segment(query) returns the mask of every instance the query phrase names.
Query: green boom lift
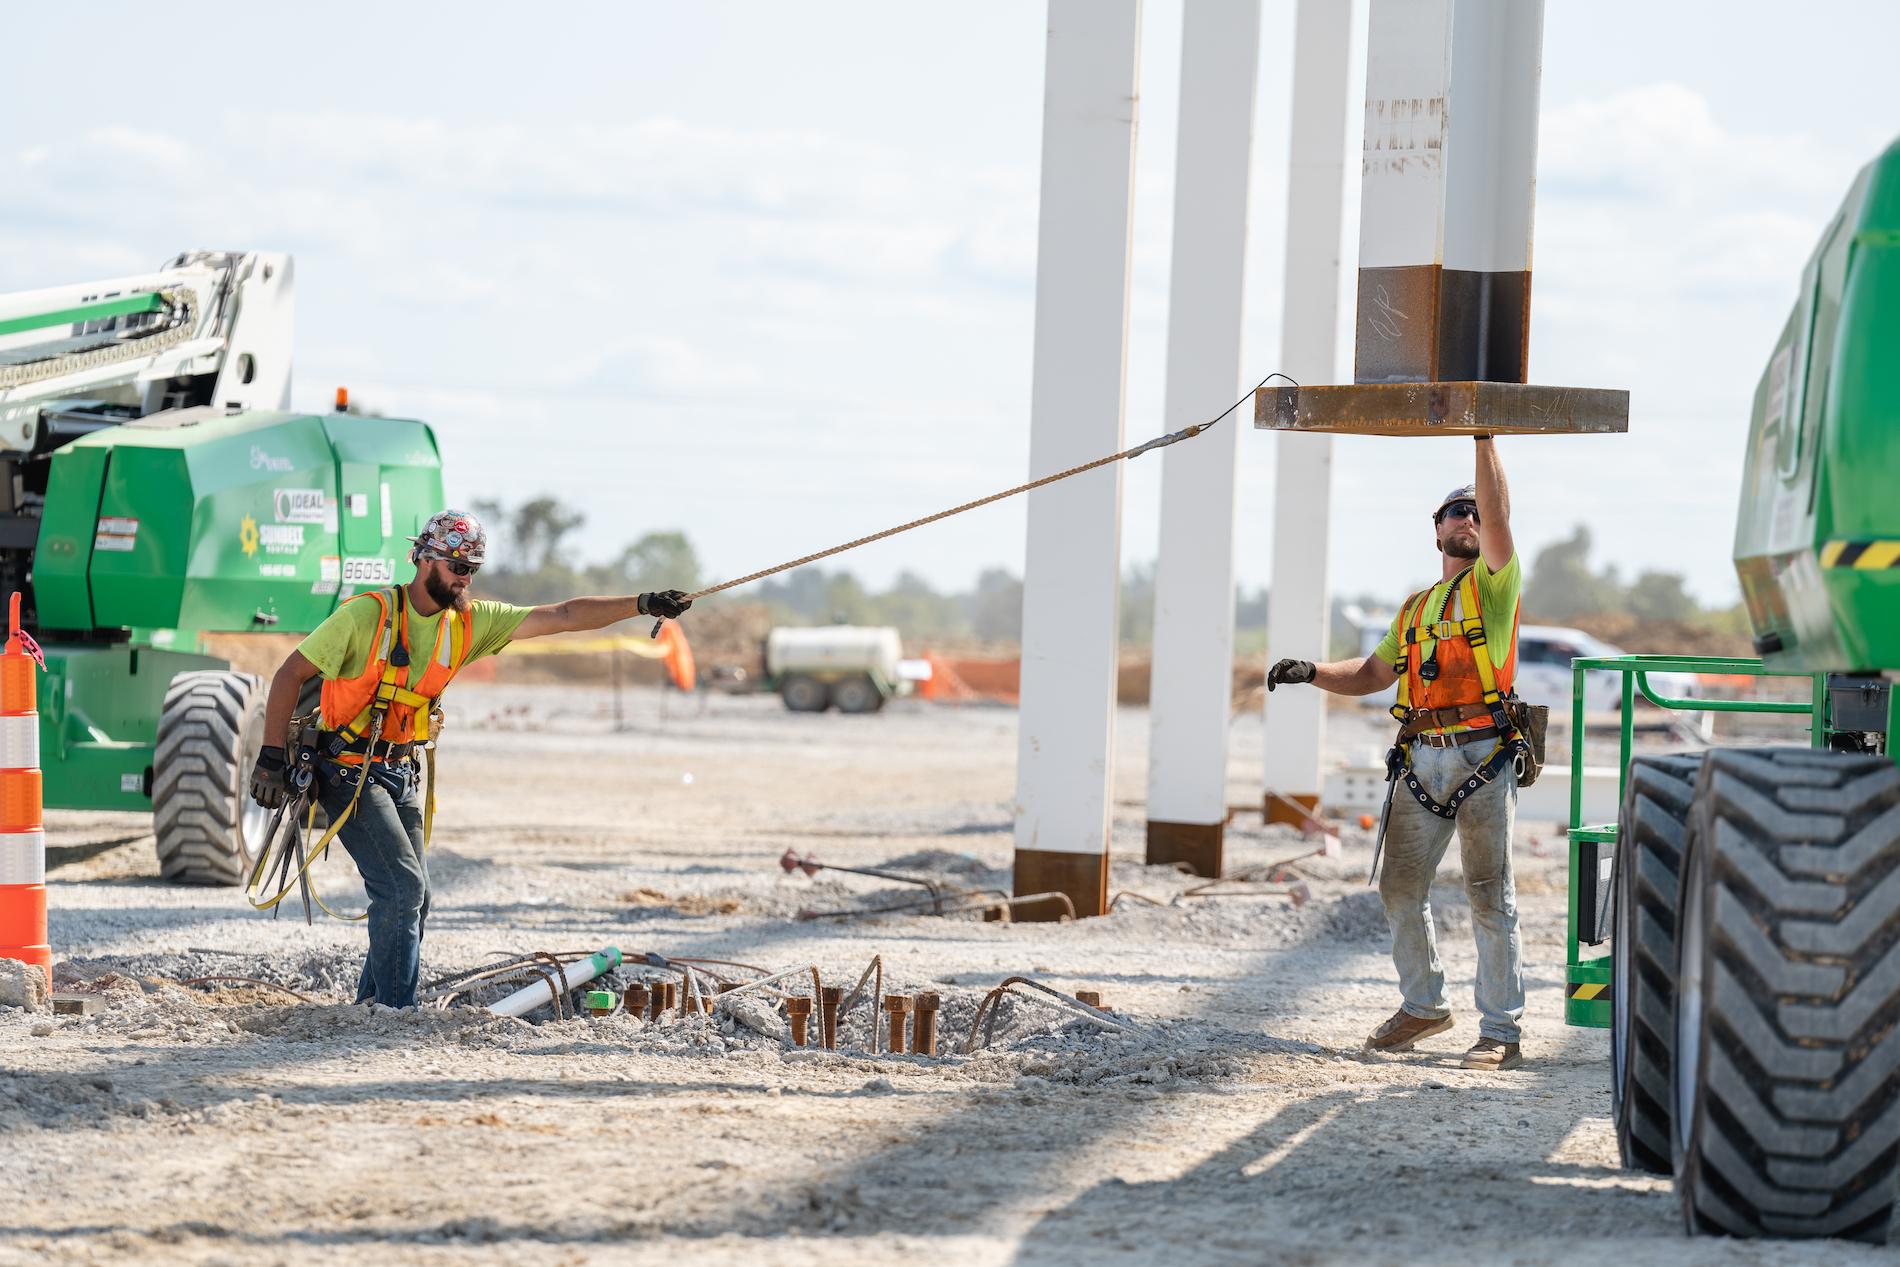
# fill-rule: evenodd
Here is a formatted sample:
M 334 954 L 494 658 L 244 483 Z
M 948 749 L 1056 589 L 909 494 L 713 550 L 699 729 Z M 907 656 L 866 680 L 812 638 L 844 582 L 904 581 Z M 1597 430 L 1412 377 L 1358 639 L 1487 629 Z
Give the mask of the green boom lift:
M 1627 657 L 1576 660 L 1572 731 L 1571 886 L 1566 1021 L 1610 1028 L 1617 1141 L 1626 1166 L 1673 1176 L 1688 1230 L 1721 1234 L 1888 1239 L 1900 1164 L 1900 778 L 1890 741 L 1896 730 L 1894 679 L 1900 667 L 1900 144 L 1862 170 L 1816 249 L 1754 400 L 1734 554 L 1759 660 Z M 1737 748 L 1631 758 L 1630 704 L 1638 693 L 1662 707 L 1805 714 L 1806 746 Z M 1621 811 L 1616 825 L 1588 825 L 1581 816 L 1584 675 L 1595 670 L 1622 674 Z M 1806 679 L 1799 701 L 1678 701 L 1653 692 L 1647 674 L 1664 669 Z
M 285 255 L 200 252 L 181 255 L 150 275 L 0 297 L 0 593 L 22 592 L 25 623 L 45 651 L 39 690 L 40 754 L 47 808 L 151 811 L 162 874 L 177 882 L 236 885 L 261 846 L 265 818 L 247 795 L 248 770 L 263 739 L 264 681 L 202 651 L 207 632 L 308 632 L 350 594 L 396 580 L 409 535 L 443 501 L 439 457 L 432 431 L 420 422 L 335 414 L 288 413 L 292 261 Z

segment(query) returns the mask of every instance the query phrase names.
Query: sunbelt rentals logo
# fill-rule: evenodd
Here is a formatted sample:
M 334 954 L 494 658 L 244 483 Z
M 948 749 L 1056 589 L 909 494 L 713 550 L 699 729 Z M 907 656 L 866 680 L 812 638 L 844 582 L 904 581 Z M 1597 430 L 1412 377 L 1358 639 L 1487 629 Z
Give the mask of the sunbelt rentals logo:
M 241 521 L 239 534 L 241 547 L 247 559 L 255 557 L 260 545 L 260 534 L 258 524 L 253 516 L 246 514 Z

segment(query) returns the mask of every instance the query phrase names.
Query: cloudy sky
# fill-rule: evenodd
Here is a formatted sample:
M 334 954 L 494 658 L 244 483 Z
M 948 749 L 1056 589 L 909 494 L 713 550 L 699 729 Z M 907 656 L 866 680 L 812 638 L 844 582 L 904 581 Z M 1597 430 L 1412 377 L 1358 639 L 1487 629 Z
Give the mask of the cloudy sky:
M 1026 468 L 1045 6 L 1031 0 L 929 4 L 567 5 L 533 18 L 520 6 L 41 5 L 8 16 L 10 70 L 1 94 L 7 195 L 0 202 L 0 292 L 141 272 L 185 247 L 274 249 L 297 256 L 297 405 L 320 410 L 340 382 L 367 405 L 435 424 L 453 497 L 561 495 L 588 512 L 595 558 L 649 529 L 684 529 L 717 574 L 734 575 L 1021 481 Z M 1630 435 L 1508 442 L 1520 544 L 1528 550 L 1589 522 L 1605 559 L 1682 571 L 1708 602 L 1734 596 L 1728 556 L 1748 403 L 1809 251 L 1855 173 L 1900 131 L 1890 87 L 1900 8 L 1885 1 L 1548 0 L 1535 254 L 1532 380 L 1632 390 Z M 1336 457 L 1332 575 L 1339 590 L 1397 594 L 1434 569 L 1422 506 L 1468 475 L 1468 444 L 1348 438 Z M 1144 20 L 1127 435 L 1160 432 L 1181 0 L 1148 0 Z M 1265 0 L 1247 279 L 1246 382 L 1276 367 L 1293 3 Z M 849 565 L 879 584 L 907 567 L 946 587 L 1022 558 L 1023 509 L 1012 503 L 864 550 Z M 1273 439 L 1251 430 L 1243 439 L 1238 564 L 1246 585 L 1269 580 Z M 1153 556 L 1160 464 L 1134 463 L 1126 479 L 1124 557 Z

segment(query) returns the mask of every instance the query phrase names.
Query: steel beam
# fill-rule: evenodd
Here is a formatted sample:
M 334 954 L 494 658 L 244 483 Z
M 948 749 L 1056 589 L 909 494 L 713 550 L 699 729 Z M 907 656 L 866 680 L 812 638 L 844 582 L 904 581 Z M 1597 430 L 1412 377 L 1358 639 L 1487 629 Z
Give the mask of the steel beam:
M 1220 874 L 1226 807 L 1227 739 L 1230 726 L 1234 613 L 1234 520 L 1238 443 L 1244 428 L 1223 424 L 1193 442 L 1165 450 L 1155 595 L 1146 858 L 1150 864 L 1186 863 L 1209 877 Z M 1185 8 L 1173 222 L 1165 424 L 1169 432 L 1203 421 L 1233 402 L 1240 375 L 1249 183 L 1260 28 L 1260 0 L 1203 0 Z
M 1360 8 L 1358 0 L 1300 0 L 1296 17 L 1281 368 L 1299 383 L 1334 383 L 1339 377 L 1337 330 L 1341 300 L 1346 161 L 1353 102 L 1354 39 Z M 1328 644 L 1330 599 L 1327 578 L 1332 450 L 1329 436 L 1284 434 L 1277 441 L 1272 562 L 1267 655 L 1324 658 Z M 1268 821 L 1297 821 L 1288 801 L 1311 808 L 1318 800 L 1325 697 L 1314 689 L 1270 693 L 1265 709 L 1264 811 Z
M 1126 356 L 1141 5 L 1138 0 L 1049 0 L 1029 470 L 1034 479 L 1124 447 Z M 1106 896 L 1119 622 L 1121 467 L 1115 464 L 1029 494 L 1024 590 L 1014 882 L 1017 896 L 1056 889 L 1068 895 L 1079 916 L 1104 913 Z
M 1262 388 L 1255 397 L 1256 428 L 1301 432 L 1408 436 L 1504 434 L 1568 434 L 1627 432 L 1629 392 L 1615 389 L 1561 388 L 1498 382 L 1443 382 L 1435 383 L 1375 384 L 1312 388 Z

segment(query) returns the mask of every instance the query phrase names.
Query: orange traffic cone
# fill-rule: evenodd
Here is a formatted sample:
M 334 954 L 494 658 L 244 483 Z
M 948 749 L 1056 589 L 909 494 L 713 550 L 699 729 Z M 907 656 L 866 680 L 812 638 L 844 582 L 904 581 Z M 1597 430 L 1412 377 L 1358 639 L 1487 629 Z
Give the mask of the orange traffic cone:
M 35 664 L 44 665 L 38 646 L 20 628 L 20 595 L 16 592 L 10 600 L 8 637 L 0 657 L 0 956 L 41 966 L 51 987 L 51 952 L 47 940 L 44 839 L 36 693 Z

